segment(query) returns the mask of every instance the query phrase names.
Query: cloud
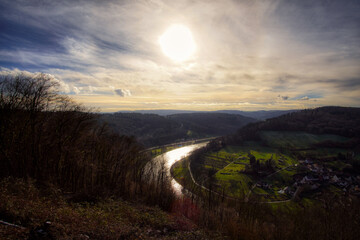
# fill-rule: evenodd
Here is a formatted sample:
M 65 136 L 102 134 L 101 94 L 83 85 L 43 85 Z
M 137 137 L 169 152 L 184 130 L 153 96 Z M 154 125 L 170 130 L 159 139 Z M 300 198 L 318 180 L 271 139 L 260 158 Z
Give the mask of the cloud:
M 44 74 L 45 73 L 38 72 L 34 72 L 24 71 L 14 68 L 16 69 L 9 69 L 1 67 L 0 68 L 0 80 L 5 78 L 8 77 L 14 78 L 15 77 L 20 75 L 31 78 L 35 78 L 39 76 L 40 74 Z M 58 84 L 57 88 L 56 90 L 60 92 L 62 94 L 69 94 L 70 92 L 70 86 L 66 83 L 60 79 L 51 74 L 45 74 L 48 79 L 49 79 Z
M 51 74 L 63 84 L 63 92 L 90 101 L 85 95 L 108 98 L 115 94 L 124 97 L 134 95 L 124 106 L 141 108 L 144 102 L 158 102 L 161 107 L 174 101 L 182 103 L 195 102 L 209 102 L 209 109 L 213 106 L 207 99 L 217 102 L 245 102 L 269 104 L 276 108 L 298 108 L 311 101 L 299 101 L 305 97 L 312 99 L 311 92 L 319 92 L 323 97 L 319 104 L 330 104 L 343 95 L 341 104 L 359 107 L 360 83 L 360 24 L 359 20 L 360 2 L 356 0 L 340 1 L 317 1 L 308 0 L 296 1 L 271 0 L 267 1 L 247 1 L 225 0 L 194 1 L 190 0 L 169 1 L 161 0 L 139 1 L 95 1 L 70 0 L 64 1 L 13 0 L 0 2 L 0 67 L 11 69 L 21 69 L 30 72 L 43 72 Z M 191 61 L 179 64 L 173 62 L 163 55 L 158 43 L 159 36 L 173 23 L 188 25 L 192 32 L 198 48 Z M 279 92 L 287 95 L 275 99 Z M 104 107 L 110 103 L 102 101 Z
M 289 99 L 289 96 L 284 96 L 278 95 L 278 97 L 277 98 L 285 101 Z
M 8 77 L 13 77 L 17 76 L 21 74 L 26 76 L 29 77 L 34 77 L 35 75 L 35 74 L 28 71 L 22 71 L 18 69 L 15 69 L 17 68 L 10 70 L 12 69 L 9 69 L 1 67 L 0 70 L 0 74 L 1 78 Z
M 321 82 L 330 84 L 334 85 L 338 88 L 344 91 L 359 91 L 360 89 L 360 75 L 358 78 L 342 79 L 334 79 L 322 80 Z
M 123 97 L 127 97 L 132 96 L 130 90 L 122 89 L 115 89 L 114 91 L 116 95 Z
M 80 92 L 79 88 L 75 87 L 73 87 L 73 91 L 75 94 L 79 94 Z
M 311 99 L 307 96 L 303 96 L 305 97 L 300 98 L 300 100 L 307 100 Z
M 322 93 L 310 91 L 309 91 L 304 94 L 300 94 L 298 95 L 291 100 L 300 101 L 311 101 L 324 100 L 325 97 L 326 99 L 326 93 L 325 95 Z

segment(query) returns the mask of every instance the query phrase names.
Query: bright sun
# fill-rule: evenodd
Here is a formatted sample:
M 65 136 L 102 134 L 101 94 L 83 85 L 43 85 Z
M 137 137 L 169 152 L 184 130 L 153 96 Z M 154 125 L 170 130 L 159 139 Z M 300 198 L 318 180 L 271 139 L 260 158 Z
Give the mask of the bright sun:
M 177 24 L 168 28 L 159 38 L 159 42 L 163 52 L 166 56 L 173 60 L 173 61 L 180 62 L 187 60 L 193 55 L 196 49 L 196 46 L 194 41 L 190 29 L 183 25 Z

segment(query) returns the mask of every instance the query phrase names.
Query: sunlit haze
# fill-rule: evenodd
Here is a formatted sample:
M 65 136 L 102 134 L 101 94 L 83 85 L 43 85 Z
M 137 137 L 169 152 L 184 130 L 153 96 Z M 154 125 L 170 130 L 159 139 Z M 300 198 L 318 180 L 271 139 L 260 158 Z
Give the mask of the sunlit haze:
M 193 1 L 188 0 L 170 1 L 157 0 L 143 1 L 94 1 L 67 0 L 63 1 L 12 0 L 0 2 L 0 67 L 1 74 L 33 73 L 42 72 L 50 75 L 59 81 L 62 93 L 70 96 L 76 101 L 104 112 L 113 112 L 123 110 L 175 109 L 208 111 L 225 109 L 242 110 L 298 109 L 331 105 L 360 107 L 360 0 L 314 0 L 291 1 L 279 0 L 259 1 L 255 0 Z
M 196 47 L 191 33 L 189 29 L 185 26 L 176 24 L 178 25 L 173 25 L 167 29 L 165 33 L 159 38 L 159 42 L 161 46 L 163 53 L 167 56 L 173 60 L 177 62 L 181 62 L 186 60 L 190 58 L 194 54 Z

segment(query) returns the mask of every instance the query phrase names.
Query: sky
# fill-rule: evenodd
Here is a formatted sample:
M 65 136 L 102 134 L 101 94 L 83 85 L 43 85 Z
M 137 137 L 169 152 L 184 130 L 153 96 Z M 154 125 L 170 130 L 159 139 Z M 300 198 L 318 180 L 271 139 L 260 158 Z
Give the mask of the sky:
M 62 1 L 42 0 L 0 0 L 0 71 L 2 75 L 22 73 L 35 74 L 39 72 L 49 74 L 61 84 L 61 93 L 70 96 L 78 102 L 103 112 L 113 112 L 122 110 L 159 109 L 173 109 L 209 111 L 224 109 L 242 110 L 299 109 L 331 105 L 360 107 L 360 0 L 207 0 L 201 1 L 187 0 L 167 1 L 163 0 L 125 1 L 66 0 Z M 181 24 L 190 30 L 196 49 L 189 59 L 179 62 L 170 58 L 163 53 L 158 39 L 174 24 Z

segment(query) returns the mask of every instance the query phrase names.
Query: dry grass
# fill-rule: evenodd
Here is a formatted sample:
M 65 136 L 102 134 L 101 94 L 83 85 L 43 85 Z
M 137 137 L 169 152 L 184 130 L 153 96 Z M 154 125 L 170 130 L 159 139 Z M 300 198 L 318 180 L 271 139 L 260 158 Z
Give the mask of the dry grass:
M 107 199 L 93 204 L 87 203 L 68 203 L 57 190 L 52 189 L 45 191 L 40 191 L 35 187 L 33 183 L 21 180 L 5 179 L 0 184 L 0 219 L 24 227 L 22 228 L 17 228 L 9 226 L 0 225 L 0 239 L 27 239 L 32 230 L 43 225 L 45 221 L 51 221 L 51 225 L 48 232 L 55 239 L 157 239 L 205 239 L 209 237 L 199 229 L 191 221 L 180 214 L 170 214 L 163 211 L 157 207 L 149 207 L 139 203 L 131 203 L 120 200 Z

